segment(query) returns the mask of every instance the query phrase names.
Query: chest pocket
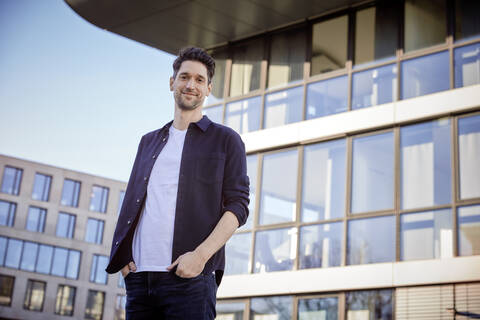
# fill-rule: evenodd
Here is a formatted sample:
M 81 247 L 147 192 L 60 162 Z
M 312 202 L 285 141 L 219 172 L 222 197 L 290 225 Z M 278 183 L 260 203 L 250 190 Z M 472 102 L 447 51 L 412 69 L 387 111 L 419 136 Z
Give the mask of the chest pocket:
M 210 154 L 200 156 L 195 159 L 195 175 L 196 179 L 204 183 L 210 184 L 217 183 L 221 182 L 223 180 L 225 161 L 225 154 Z

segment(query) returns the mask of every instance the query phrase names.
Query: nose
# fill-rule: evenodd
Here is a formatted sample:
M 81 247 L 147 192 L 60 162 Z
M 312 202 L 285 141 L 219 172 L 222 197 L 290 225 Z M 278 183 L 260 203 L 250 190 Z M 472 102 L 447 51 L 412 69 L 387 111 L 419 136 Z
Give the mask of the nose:
M 188 88 L 194 89 L 193 88 L 195 87 L 195 83 L 193 78 L 191 78 L 187 81 L 186 86 Z

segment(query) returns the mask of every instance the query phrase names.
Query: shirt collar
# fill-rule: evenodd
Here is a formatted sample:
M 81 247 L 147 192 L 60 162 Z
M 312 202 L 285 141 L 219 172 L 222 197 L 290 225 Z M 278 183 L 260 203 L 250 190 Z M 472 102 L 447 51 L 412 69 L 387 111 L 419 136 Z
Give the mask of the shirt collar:
M 195 125 L 204 132 L 206 131 L 212 122 L 205 114 L 198 122 L 190 123 Z M 168 130 L 173 123 L 173 120 L 172 120 L 166 124 L 162 129 L 162 131 L 166 129 L 168 132 Z

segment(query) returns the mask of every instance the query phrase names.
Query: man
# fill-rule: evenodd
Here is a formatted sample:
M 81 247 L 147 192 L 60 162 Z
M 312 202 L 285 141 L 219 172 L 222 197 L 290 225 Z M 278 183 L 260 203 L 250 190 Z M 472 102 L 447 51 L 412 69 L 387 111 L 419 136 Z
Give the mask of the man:
M 170 89 L 173 93 L 175 102 L 174 120 L 160 129 L 147 134 L 141 139 L 114 235 L 109 263 L 106 270 L 109 274 L 120 271 L 124 277 L 127 291 L 126 319 L 213 319 L 215 315 L 216 290 L 222 278 L 225 262 L 224 245 L 239 225 L 245 224 L 248 214 L 249 181 L 246 172 L 246 158 L 244 146 L 239 135 L 227 127 L 211 122 L 206 116 L 202 116 L 202 106 L 212 87 L 211 81 L 214 74 L 215 62 L 206 52 L 198 48 L 182 49 L 173 65 L 174 72 L 170 80 Z

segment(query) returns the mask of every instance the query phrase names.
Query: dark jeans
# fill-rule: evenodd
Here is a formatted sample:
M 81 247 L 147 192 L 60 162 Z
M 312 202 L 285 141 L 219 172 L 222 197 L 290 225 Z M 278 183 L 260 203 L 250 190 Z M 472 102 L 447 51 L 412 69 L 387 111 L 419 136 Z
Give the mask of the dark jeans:
M 130 272 L 125 278 L 127 296 L 126 309 L 126 320 L 140 320 L 144 319 L 213 320 L 216 315 L 215 308 L 217 287 L 214 274 L 202 274 L 193 278 L 183 278 L 179 277 L 172 272 Z

